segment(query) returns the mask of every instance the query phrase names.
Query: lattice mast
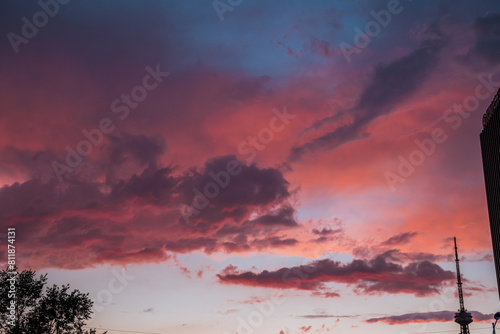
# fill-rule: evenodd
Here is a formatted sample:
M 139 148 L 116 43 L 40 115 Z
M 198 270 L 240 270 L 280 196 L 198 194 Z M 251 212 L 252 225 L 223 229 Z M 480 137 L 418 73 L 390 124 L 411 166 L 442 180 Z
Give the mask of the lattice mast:
M 463 296 L 462 283 L 460 271 L 458 252 L 456 240 L 456 237 L 454 237 L 455 261 L 456 261 L 457 279 L 458 291 L 460 307 L 459 312 L 455 314 L 455 322 L 460 325 L 460 334 L 470 334 L 469 327 L 468 325 L 473 322 L 471 313 L 470 313 L 465 309 Z

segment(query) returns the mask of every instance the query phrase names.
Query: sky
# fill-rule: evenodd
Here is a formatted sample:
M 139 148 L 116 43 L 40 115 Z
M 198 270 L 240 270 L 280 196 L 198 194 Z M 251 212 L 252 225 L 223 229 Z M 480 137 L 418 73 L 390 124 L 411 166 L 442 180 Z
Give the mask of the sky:
M 222 0 L 148 1 L 7 0 L 0 2 L 0 230 L 0 263 L 7 263 L 7 228 L 16 228 L 16 265 L 48 274 L 49 284 L 67 284 L 94 299 L 94 315 L 87 325 L 108 332 L 203 334 L 385 333 L 396 334 L 459 331 L 452 318 L 458 307 L 453 237 L 458 239 L 466 306 L 473 314 L 472 333 L 488 333 L 494 313 L 500 310 L 493 262 L 479 138 L 484 113 L 500 86 L 500 2 L 492 0 L 456 1 L 399 0 L 305 1 Z

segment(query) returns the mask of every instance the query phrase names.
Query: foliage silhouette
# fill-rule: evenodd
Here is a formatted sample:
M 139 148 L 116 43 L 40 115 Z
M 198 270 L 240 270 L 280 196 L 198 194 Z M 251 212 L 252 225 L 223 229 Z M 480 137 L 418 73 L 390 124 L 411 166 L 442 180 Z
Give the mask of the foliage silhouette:
M 14 271 L 0 270 L 0 330 L 6 334 L 96 334 L 95 329 L 85 331 L 82 329 L 86 322 L 91 316 L 93 303 L 87 295 L 77 290 L 69 291 L 69 285 L 64 285 L 60 288 L 56 285 L 44 289 L 47 279 L 47 274 L 36 277 L 36 271 L 26 270 L 18 272 L 16 267 Z M 15 311 L 12 317 L 10 308 L 12 301 L 15 301 Z M 12 284 L 16 289 L 11 289 Z

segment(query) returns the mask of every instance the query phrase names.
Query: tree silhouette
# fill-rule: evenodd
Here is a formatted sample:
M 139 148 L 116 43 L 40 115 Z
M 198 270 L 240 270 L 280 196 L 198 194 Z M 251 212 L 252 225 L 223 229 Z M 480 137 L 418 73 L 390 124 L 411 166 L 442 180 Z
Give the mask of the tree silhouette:
M 17 268 L 14 272 L 0 269 L 0 329 L 7 334 L 95 334 L 95 330 L 82 331 L 86 320 L 90 319 L 92 313 L 91 309 L 93 304 L 88 295 L 76 290 L 69 292 L 69 284 L 61 287 L 54 285 L 43 290 L 47 280 L 47 274 L 36 277 L 36 272 L 28 269 L 18 273 Z M 15 300 L 15 310 L 11 312 L 12 308 L 11 303 Z M 16 290 L 10 289 L 12 284 Z

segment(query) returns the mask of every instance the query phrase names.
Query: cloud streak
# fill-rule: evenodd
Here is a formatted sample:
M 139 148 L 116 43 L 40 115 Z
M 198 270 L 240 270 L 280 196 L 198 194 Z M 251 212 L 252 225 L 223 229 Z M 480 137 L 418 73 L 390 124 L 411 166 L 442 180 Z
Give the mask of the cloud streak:
M 393 262 L 391 252 L 387 252 L 369 260 L 354 260 L 349 263 L 343 263 L 327 259 L 315 261 L 310 264 L 287 268 L 282 268 L 272 271 L 265 270 L 258 273 L 248 271 L 242 272 L 232 268 L 231 272 L 223 272 L 217 275 L 221 284 L 234 284 L 259 287 L 305 290 L 310 290 L 323 293 L 327 288 L 327 282 L 341 283 L 351 286 L 358 294 L 411 294 L 421 297 L 438 293 L 441 288 L 449 284 L 454 278 L 454 274 L 429 261 L 412 262 L 405 266 Z
M 366 323 L 379 323 L 377 322 L 385 323 L 391 325 L 396 325 L 414 323 L 441 322 L 450 322 L 454 320 L 455 312 L 447 311 L 439 311 L 437 312 L 409 313 L 400 315 L 372 318 L 365 320 Z M 472 311 L 473 320 L 476 322 L 490 322 L 493 318 L 494 314 L 485 314 L 476 311 Z
M 343 144 L 356 140 L 367 138 L 366 127 L 371 122 L 378 117 L 392 112 L 397 105 L 412 96 L 425 81 L 438 62 L 440 53 L 444 46 L 446 39 L 436 26 L 431 26 L 427 32 L 426 38 L 417 48 L 407 55 L 386 65 L 380 64 L 376 67 L 370 83 L 362 92 L 355 107 L 348 111 L 331 116 L 315 123 L 312 127 L 317 129 L 328 123 L 337 121 L 344 114 L 349 114 L 353 119 L 351 123 L 343 125 L 306 143 L 293 147 L 290 153 L 289 161 L 298 161 L 304 154 L 314 152 L 318 150 L 331 150 Z

